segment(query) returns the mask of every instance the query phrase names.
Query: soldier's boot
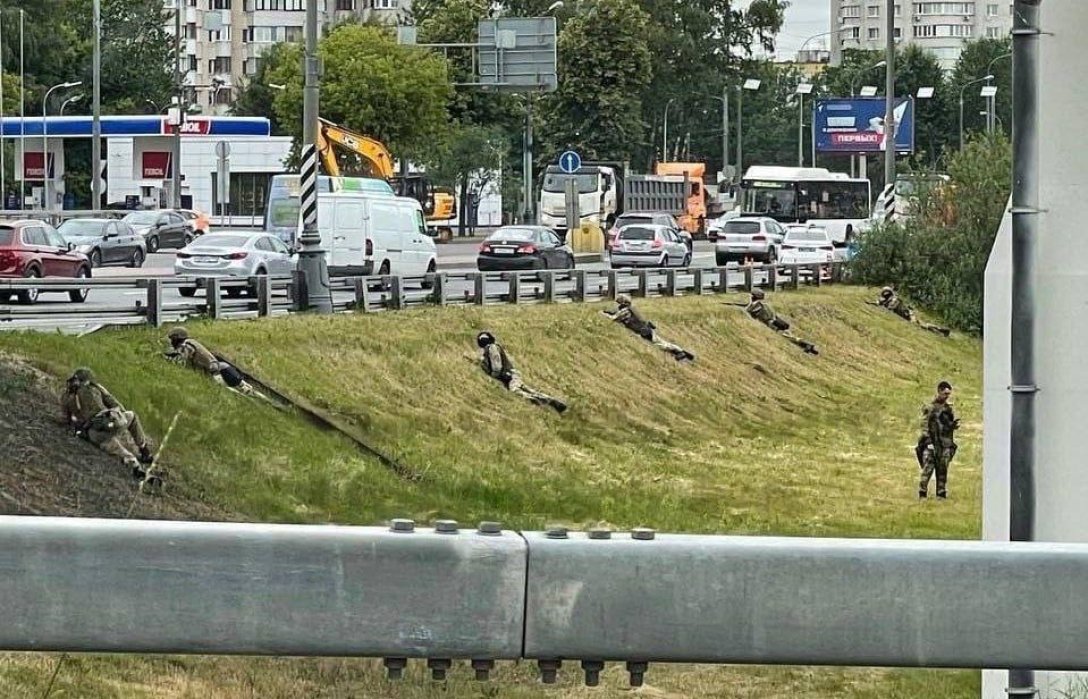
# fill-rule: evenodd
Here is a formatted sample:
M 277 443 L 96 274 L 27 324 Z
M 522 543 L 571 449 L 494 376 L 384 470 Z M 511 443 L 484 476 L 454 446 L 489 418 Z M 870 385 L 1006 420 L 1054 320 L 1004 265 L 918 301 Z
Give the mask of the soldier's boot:
M 550 404 L 559 414 L 563 414 L 567 411 L 568 407 L 565 403 L 557 399 L 550 399 Z
M 942 490 L 936 493 L 936 498 L 940 500 L 946 500 L 947 498 L 947 492 L 946 490 Z
M 811 343 L 806 342 L 803 346 L 804 352 L 811 355 L 818 356 L 819 352 L 815 345 Z
M 154 463 L 154 456 L 146 444 L 141 446 L 139 450 L 138 460 L 140 464 L 147 465 Z
M 919 490 L 918 492 L 918 496 L 920 500 L 928 499 L 927 498 L 929 493 L 925 490 Z

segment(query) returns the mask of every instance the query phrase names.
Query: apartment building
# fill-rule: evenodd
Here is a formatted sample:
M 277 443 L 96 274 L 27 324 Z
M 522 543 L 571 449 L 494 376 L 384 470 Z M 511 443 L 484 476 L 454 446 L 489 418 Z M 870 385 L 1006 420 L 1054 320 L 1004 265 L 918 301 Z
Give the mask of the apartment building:
M 1012 15 L 1013 3 L 1009 0 L 916 1 L 896 0 L 894 7 L 894 37 L 897 42 L 914 43 L 930 51 L 947 71 L 955 65 L 965 42 L 982 38 L 1000 38 L 1008 35 L 1012 28 Z M 831 58 L 833 66 L 841 63 L 843 49 L 883 50 L 886 44 L 886 0 L 830 0 L 832 25 Z
M 241 83 L 256 73 L 262 53 L 272 44 L 285 41 L 304 41 L 306 0 L 163 0 L 170 17 L 168 27 L 172 35 L 174 27 L 174 10 L 179 1 L 182 5 L 182 68 L 185 84 L 191 88 L 191 99 L 207 114 L 222 114 L 228 110 Z M 412 0 L 318 0 L 319 21 L 321 26 L 353 18 L 397 24 L 406 20 Z

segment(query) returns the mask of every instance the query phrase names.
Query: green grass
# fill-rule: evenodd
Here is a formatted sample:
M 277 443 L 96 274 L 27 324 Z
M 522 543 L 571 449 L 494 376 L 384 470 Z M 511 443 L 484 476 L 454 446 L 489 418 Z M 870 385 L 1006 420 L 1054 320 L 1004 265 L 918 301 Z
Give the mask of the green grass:
M 975 338 L 939 339 L 865 303 L 872 291 L 841 287 L 776 294 L 771 301 L 823 354 L 812 358 L 714 297 L 639 302 L 663 336 L 695 351 L 699 361 L 690 367 L 676 362 L 599 315 L 600 305 L 428 309 L 391 314 L 188 325 L 194 335 L 281 387 L 358 424 L 374 444 L 425 474 L 419 482 L 406 482 L 358 454 L 347 441 L 227 392 L 160 358 L 165 330 L 108 330 L 82 339 L 58 335 L 0 335 L 0 351 L 23 356 L 58 376 L 87 363 L 125 404 L 139 411 L 152 434 L 160 434 L 176 410 L 184 411 L 164 459 L 189 489 L 248 520 L 374 524 L 398 515 L 417 519 L 500 520 L 508 527 L 541 528 L 547 524 L 641 526 L 682 532 L 977 539 L 980 525 L 981 349 Z M 83 658 L 84 696 L 432 696 L 429 682 L 386 685 L 365 661 L 270 661 Z M 978 696 L 978 673 L 787 668 L 653 668 L 650 682 L 667 696 L 820 697 Z M 951 501 L 917 503 L 913 450 L 920 408 L 944 377 L 958 387 L 955 398 L 964 428 L 950 478 Z M 527 383 L 567 399 L 573 408 L 562 418 L 508 394 L 460 357 L 474 351 L 474 333 L 486 327 L 504 342 Z M 492 685 L 490 693 L 455 681 L 446 696 L 535 696 L 545 692 L 522 667 L 503 671 L 524 681 Z M 46 660 L 19 658 L 12 670 L 0 665 L 0 687 L 29 671 L 49 679 Z M 568 686 L 547 693 L 572 697 L 591 691 Z M 619 688 L 619 671 L 611 670 L 606 683 Z M 245 689 L 248 675 L 261 689 Z

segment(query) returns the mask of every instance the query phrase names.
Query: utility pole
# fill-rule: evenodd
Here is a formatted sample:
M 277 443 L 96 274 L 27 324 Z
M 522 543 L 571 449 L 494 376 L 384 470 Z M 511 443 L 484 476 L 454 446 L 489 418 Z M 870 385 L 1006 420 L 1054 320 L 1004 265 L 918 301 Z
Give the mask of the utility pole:
M 738 183 L 743 175 L 743 89 L 743 85 L 738 86 L 738 112 L 737 116 L 738 134 L 736 149 L 736 175 Z
M 321 314 L 330 314 L 332 310 L 332 300 L 325 252 L 321 248 L 321 238 L 318 226 L 318 165 L 317 144 L 319 133 L 319 67 L 317 54 L 318 32 L 317 0 L 309 0 L 306 4 L 306 22 L 305 31 L 303 140 L 300 180 L 300 199 L 303 230 L 299 241 L 301 248 L 299 255 L 298 268 L 305 280 L 307 305 L 309 309 Z
M 92 149 L 91 168 L 92 201 L 90 209 L 97 210 L 102 208 L 101 155 L 101 126 L 100 119 L 101 115 L 100 90 L 101 55 L 101 0 L 94 0 L 93 7 L 94 40 L 93 61 Z M 181 0 L 175 0 L 180 6 Z
M 722 100 L 722 150 L 723 166 L 722 168 L 723 180 L 726 176 L 729 164 L 729 87 L 723 87 Z
M 533 194 L 533 164 L 532 160 L 533 144 L 533 126 L 532 122 L 533 106 L 533 96 L 530 92 L 526 97 L 526 116 L 523 155 L 523 172 L 524 224 L 534 223 L 533 216 L 534 209 Z
M 173 208 L 177 209 L 181 207 L 181 133 L 185 110 L 180 66 L 181 62 L 181 17 L 183 6 L 182 0 L 175 0 L 174 75 L 176 119 L 175 118 L 172 163 L 172 189 L 171 204 Z M 98 82 L 96 77 L 95 88 L 96 109 L 97 108 Z
M 896 136 L 895 109 L 895 71 L 894 10 L 895 0 L 886 0 L 886 90 L 885 107 L 886 111 L 884 128 L 885 132 L 885 186 L 889 185 L 894 183 L 896 174 Z

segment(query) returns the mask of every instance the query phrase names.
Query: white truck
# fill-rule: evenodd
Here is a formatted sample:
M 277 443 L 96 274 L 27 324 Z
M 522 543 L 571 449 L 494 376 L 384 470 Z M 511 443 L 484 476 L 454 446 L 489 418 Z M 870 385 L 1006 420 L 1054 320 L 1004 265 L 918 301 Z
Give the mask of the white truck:
M 538 222 L 564 236 L 567 229 L 566 190 L 567 182 L 573 180 L 577 183 L 580 216 L 582 223 L 594 223 L 606 231 L 623 209 L 624 167 L 617 163 L 583 163 L 582 167 L 572 173 L 564 173 L 558 165 L 549 165 L 545 171 L 538 204 Z

